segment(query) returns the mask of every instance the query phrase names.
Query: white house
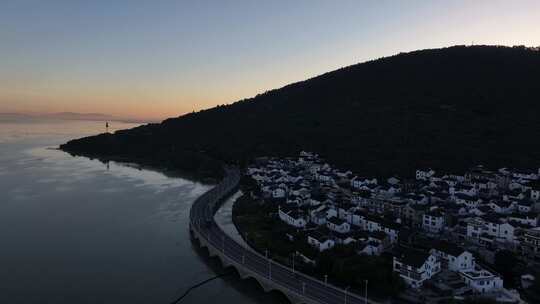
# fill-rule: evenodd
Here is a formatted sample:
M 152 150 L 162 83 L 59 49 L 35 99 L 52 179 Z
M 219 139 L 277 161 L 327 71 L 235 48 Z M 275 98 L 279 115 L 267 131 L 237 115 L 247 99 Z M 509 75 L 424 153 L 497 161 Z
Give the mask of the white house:
M 318 172 L 314 174 L 315 180 L 325 184 L 331 185 L 335 183 L 335 181 L 331 173 L 332 172 Z
M 530 196 L 532 200 L 536 201 L 540 200 L 540 184 L 538 183 L 536 183 L 532 185 L 531 186 Z
M 359 227 L 363 230 L 366 230 L 365 226 L 366 226 L 365 214 L 363 211 L 359 210 L 355 210 L 354 212 L 348 214 L 347 218 L 346 219 L 349 224 Z
M 302 228 L 306 226 L 307 225 L 307 221 L 305 216 L 299 211 L 295 209 L 288 209 L 290 208 L 282 209 L 280 206 L 278 209 L 279 218 L 286 223 L 297 228 Z
M 300 185 L 295 185 L 289 189 L 289 195 L 300 196 L 304 196 L 310 192 L 310 190 Z
M 303 204 L 303 201 L 301 197 L 296 195 L 289 195 L 286 200 L 286 203 L 289 204 L 299 206 Z
M 467 237 L 478 240 L 485 234 L 499 241 L 506 242 L 513 242 L 515 239 L 514 230 L 516 229 L 511 224 L 498 219 L 487 216 L 482 218 L 478 218 L 471 220 L 467 224 Z
M 346 220 L 346 219 L 350 217 L 350 215 L 354 210 L 352 205 L 346 204 L 340 204 L 337 208 L 338 218 Z
M 287 176 L 287 180 L 289 183 L 293 183 L 295 184 L 300 183 L 303 179 L 303 177 L 299 175 L 296 175 L 292 174 Z
M 475 208 L 473 208 L 468 210 L 469 213 L 478 216 L 482 216 L 492 212 L 492 210 L 489 206 L 483 205 Z
M 423 214 L 423 218 L 422 225 L 423 229 L 431 233 L 439 233 L 443 230 L 444 226 L 444 215 L 438 210 L 432 210 L 434 211 L 429 211 Z
M 447 202 L 450 196 L 448 193 L 438 191 L 436 192 L 435 192 L 429 196 L 431 203 L 436 203 L 443 202 L 441 203 Z
M 398 176 L 393 176 L 389 178 L 388 177 L 387 181 L 389 184 L 394 185 L 400 185 L 398 184 L 402 181 L 401 180 Z
M 508 188 L 512 191 L 517 191 L 521 193 L 526 191 L 528 188 L 523 181 L 519 180 L 512 180 L 509 184 Z
M 377 241 L 368 241 L 366 242 L 359 242 L 356 249 L 357 254 L 374 255 L 379 256 L 384 250 L 383 244 Z
M 486 179 L 474 179 L 470 181 L 470 186 L 472 186 L 479 190 L 487 190 L 494 189 L 497 187 L 497 183 L 496 183 L 493 181 Z
M 435 171 L 431 169 L 426 169 L 428 170 L 416 170 L 416 179 L 419 180 L 429 180 L 435 173 Z
M 383 250 L 390 248 L 392 246 L 392 242 L 388 234 L 384 232 L 380 231 L 376 231 L 378 232 L 374 232 L 368 233 L 367 241 L 374 241 L 381 244 Z
M 380 187 L 378 189 L 379 194 L 381 194 L 387 196 L 392 196 L 397 193 L 400 193 L 401 191 L 402 190 L 398 187 L 394 185 L 389 184 L 387 185 L 383 185 Z
M 377 185 L 377 180 L 376 178 L 368 179 L 370 178 L 359 177 L 355 176 L 351 181 L 350 183 L 352 188 L 359 189 L 363 188 L 363 186 L 373 185 Z
M 532 170 L 513 170 L 512 172 L 512 176 L 517 179 L 536 180 L 538 179 L 538 172 L 536 172 Z
M 452 243 L 441 241 L 436 243 L 430 251 L 430 253 L 436 256 L 441 263 L 441 267 L 444 269 L 448 269 L 452 271 L 460 271 L 473 270 L 475 266 L 475 259 L 471 253 Z
M 475 196 L 478 194 L 477 190 L 473 186 L 461 184 L 458 185 L 449 187 L 449 192 L 451 195 L 455 195 L 459 193 L 464 194 L 471 196 Z
M 460 276 L 468 286 L 469 286 L 476 292 L 481 294 L 501 290 L 503 287 L 503 281 L 501 277 L 489 271 L 476 266 L 473 270 L 461 271 L 459 273 Z
M 326 225 L 327 221 L 327 215 L 326 210 L 322 210 L 320 211 L 312 212 L 311 215 L 311 222 L 317 225 Z
M 382 231 L 381 219 L 379 218 L 368 215 L 367 215 L 365 221 L 366 219 L 366 230 L 370 232 L 381 231 Z
M 369 199 L 370 201 L 373 194 L 373 193 L 368 191 L 364 191 L 356 192 L 356 191 L 352 193 L 351 198 L 351 202 L 356 205 L 359 206 L 367 206 Z
M 252 174 L 250 174 L 252 179 L 253 179 L 258 182 L 256 183 L 262 184 L 260 183 L 266 182 L 271 180 L 271 178 L 267 176 L 264 172 L 256 172 Z
M 336 232 L 332 234 L 332 236 L 333 240 L 338 244 L 340 244 L 347 245 L 351 243 L 356 242 L 356 239 L 350 234 L 352 233 L 342 233 Z
M 418 251 L 409 250 L 399 256 L 395 256 L 393 260 L 393 271 L 399 274 L 400 277 L 410 286 L 414 288 L 422 287 L 423 283 L 441 270 L 440 263 L 435 256 L 429 253 Z
M 317 206 L 317 208 L 310 210 L 310 214 L 313 216 L 316 213 L 321 211 L 325 213 L 327 218 L 337 216 L 337 210 L 333 207 L 335 206 L 324 204 L 320 204 L 322 205 Z
M 385 233 L 389 238 L 392 244 L 397 243 L 399 233 L 400 225 L 396 223 L 388 221 L 384 221 L 380 223 L 381 225 L 382 230 L 381 231 Z
M 402 198 L 412 203 L 417 204 L 425 205 L 426 204 L 429 202 L 429 197 L 428 197 L 424 195 L 418 195 L 413 193 L 409 193 L 405 195 Z
M 286 194 L 286 190 L 284 188 L 278 187 L 271 187 L 271 189 L 272 197 L 277 199 L 284 198 L 285 198 Z
M 535 228 L 531 229 L 528 229 L 524 231 L 521 244 L 525 253 L 533 255 L 540 256 L 540 228 Z
M 327 220 L 327 226 L 330 230 L 335 231 L 339 233 L 346 233 L 350 232 L 350 225 L 347 221 L 340 219 L 336 217 L 332 217 L 328 219 Z
M 335 241 L 330 238 L 326 235 L 324 235 L 317 231 L 316 231 L 309 233 L 307 239 L 308 244 L 309 244 L 314 247 L 319 251 L 321 252 L 331 248 L 335 246 Z
M 454 196 L 455 202 L 457 204 L 463 205 L 470 209 L 479 207 L 481 201 L 478 197 L 460 193 L 456 193 Z
M 516 205 L 517 209 L 518 212 L 523 213 L 528 213 L 532 211 L 533 207 L 533 203 L 530 201 L 523 200 L 519 200 Z
M 512 214 L 507 217 L 508 222 L 516 222 L 522 225 L 527 225 L 531 227 L 537 227 L 538 225 L 538 214 L 534 213 L 519 213 L 515 214 Z
M 500 214 L 506 214 L 510 213 L 513 209 L 513 205 L 511 202 L 505 201 L 493 201 L 489 203 L 489 205 L 493 211 Z

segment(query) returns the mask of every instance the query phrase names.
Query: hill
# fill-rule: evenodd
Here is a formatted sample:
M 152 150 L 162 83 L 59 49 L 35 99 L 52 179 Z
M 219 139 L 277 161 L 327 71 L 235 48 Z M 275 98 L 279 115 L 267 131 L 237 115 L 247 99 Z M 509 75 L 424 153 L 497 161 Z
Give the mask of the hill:
M 230 104 L 165 120 L 159 124 L 151 124 L 128 130 L 70 141 L 60 148 L 75 154 L 105 157 L 121 157 L 209 174 L 217 166 L 214 160 L 247 162 L 254 157 L 264 155 L 290 155 L 302 150 L 311 150 L 319 153 L 336 165 L 368 175 L 378 176 L 392 174 L 411 175 L 416 167 L 430 167 L 453 171 L 462 170 L 473 165 L 482 164 L 492 167 L 507 166 L 537 168 L 540 164 L 540 117 L 540 54 L 539 50 L 520 47 L 479 46 L 455 46 L 449 48 L 414 51 L 350 66 Z

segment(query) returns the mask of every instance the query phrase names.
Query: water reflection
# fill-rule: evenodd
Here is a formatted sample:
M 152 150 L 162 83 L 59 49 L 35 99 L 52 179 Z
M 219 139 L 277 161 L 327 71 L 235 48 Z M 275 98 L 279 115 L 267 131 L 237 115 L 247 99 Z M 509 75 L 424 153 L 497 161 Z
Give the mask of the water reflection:
M 74 157 L 53 148 L 68 139 L 90 134 L 100 127 L 102 123 L 71 122 L 60 124 L 8 125 L 0 124 L 0 238 L 2 245 L 0 252 L 0 303 L 168 303 L 191 285 L 222 271 L 218 262 L 190 241 L 188 226 L 189 207 L 209 186 L 177 177 L 169 177 L 158 172 L 111 162 L 107 165 L 99 161 L 80 157 Z M 233 276 L 216 280 L 191 294 L 183 303 L 273 303 L 280 300 L 257 289 Z

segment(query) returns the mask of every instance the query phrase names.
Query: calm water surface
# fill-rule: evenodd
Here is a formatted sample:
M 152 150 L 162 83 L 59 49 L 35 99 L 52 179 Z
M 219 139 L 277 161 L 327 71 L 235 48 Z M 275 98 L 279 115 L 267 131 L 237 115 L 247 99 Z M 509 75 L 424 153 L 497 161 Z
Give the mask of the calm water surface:
M 0 122 L 0 303 L 169 303 L 191 285 L 223 271 L 218 261 L 208 257 L 207 251 L 199 249 L 189 238 L 188 215 L 191 203 L 210 187 L 187 179 L 167 177 L 160 173 L 115 163 L 106 165 L 96 160 L 72 156 L 52 148 L 72 138 L 103 132 L 103 122 Z M 285 303 L 279 295 L 263 293 L 254 281 L 241 281 L 236 275 L 215 280 L 191 293 L 182 303 Z M 129 124 L 112 123 L 115 129 L 135 126 Z

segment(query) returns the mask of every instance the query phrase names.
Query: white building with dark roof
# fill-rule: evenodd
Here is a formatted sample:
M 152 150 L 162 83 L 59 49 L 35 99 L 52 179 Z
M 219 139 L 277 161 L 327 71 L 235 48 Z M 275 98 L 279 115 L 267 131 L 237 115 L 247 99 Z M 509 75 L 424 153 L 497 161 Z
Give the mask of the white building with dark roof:
M 356 253 L 359 254 L 363 254 L 373 256 L 373 255 L 378 256 L 384 251 L 384 248 L 382 243 L 375 241 L 367 241 L 365 242 L 358 242 L 356 246 Z
M 434 275 L 441 271 L 440 263 L 437 259 L 437 257 L 432 254 L 419 251 L 409 250 L 402 254 L 393 258 L 393 271 L 399 274 L 400 277 L 404 280 L 406 284 L 414 288 L 418 288 L 422 286 L 425 281 L 429 279 Z
M 305 215 L 300 211 L 296 209 L 284 208 L 279 207 L 278 210 L 278 214 L 280 219 L 287 224 L 297 228 L 302 228 L 306 226 L 307 224 L 307 219 Z
M 432 210 L 434 211 L 429 211 L 423 214 L 423 217 L 422 226 L 425 231 L 432 233 L 439 233 L 443 230 L 445 226 L 444 215 L 440 210 Z
M 539 201 L 540 199 L 540 182 L 536 182 L 532 184 L 531 183 L 530 198 L 535 201 Z
M 453 196 L 456 204 L 464 205 L 465 206 L 470 209 L 479 207 L 482 201 L 481 199 L 476 196 L 471 196 L 466 194 L 458 193 Z
M 483 269 L 476 265 L 475 269 L 466 271 L 460 271 L 459 274 L 466 284 L 472 288 L 476 292 L 482 294 L 498 291 L 503 289 L 503 280 L 501 277 L 494 273 L 485 269 Z
M 417 180 L 429 180 L 434 174 L 435 176 L 435 171 L 431 169 L 426 169 L 428 170 L 416 170 L 416 174 L 415 175 Z
M 333 248 L 335 245 L 335 241 L 327 235 L 322 234 L 318 231 L 313 231 L 308 234 L 307 239 L 308 244 L 309 244 L 314 247 L 320 252 Z
M 529 229 L 525 230 L 521 238 L 521 244 L 523 252 L 527 255 L 537 256 L 540 257 L 540 228 L 532 228 L 534 229 Z
M 515 227 L 509 223 L 499 218 L 491 216 L 483 216 L 485 217 L 472 219 L 467 222 L 467 235 L 470 239 L 479 241 L 481 239 L 493 239 L 502 242 L 515 242 Z
M 456 245 L 445 241 L 441 241 L 436 243 L 430 251 L 430 253 L 436 256 L 441 263 L 441 267 L 444 269 L 447 269 L 451 271 L 462 271 L 473 270 L 475 266 L 475 261 L 474 257 L 471 253 Z
M 507 214 L 512 212 L 514 204 L 508 201 L 502 201 L 496 200 L 498 201 L 493 201 L 489 203 L 489 205 L 492 209 L 495 212 L 501 214 Z
M 346 221 L 337 217 L 332 217 L 328 219 L 326 224 L 329 230 L 335 231 L 339 233 L 346 233 L 350 232 L 350 224 Z
M 366 187 L 369 188 L 368 185 L 375 186 L 378 184 L 377 179 L 375 178 L 368 178 L 355 176 L 355 177 L 351 179 L 350 184 L 352 188 L 359 189 L 366 189 Z
M 449 193 L 452 195 L 459 194 L 457 193 L 465 194 L 471 196 L 475 196 L 478 194 L 477 189 L 472 186 L 463 184 L 457 184 L 459 185 L 449 187 Z

